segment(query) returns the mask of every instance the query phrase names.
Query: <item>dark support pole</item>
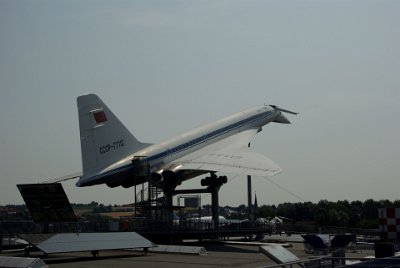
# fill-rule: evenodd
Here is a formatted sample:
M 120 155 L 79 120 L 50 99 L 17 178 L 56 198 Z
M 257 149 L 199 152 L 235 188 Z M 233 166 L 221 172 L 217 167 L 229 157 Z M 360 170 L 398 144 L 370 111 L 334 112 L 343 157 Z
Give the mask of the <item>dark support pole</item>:
M 254 219 L 253 207 L 252 202 L 252 187 L 251 176 L 249 175 L 247 176 L 248 200 L 248 215 L 249 221 L 253 221 Z
M 44 217 L 45 215 L 43 226 L 43 233 L 49 233 L 49 208 L 50 207 L 46 206 L 44 208 Z
M 213 186 L 212 189 L 211 193 L 212 195 L 212 219 L 214 223 L 215 224 L 214 229 L 219 229 L 219 198 L 218 194 L 220 186 Z
M 173 221 L 173 194 L 172 190 L 166 190 L 168 191 L 164 191 L 165 198 L 166 216 L 166 221 L 168 226 L 171 227 L 172 227 Z
M 179 183 L 178 184 L 178 179 L 176 174 L 174 172 L 170 171 L 164 171 L 162 174 L 164 182 L 163 183 L 162 189 L 164 193 L 165 199 L 166 219 L 167 225 L 170 227 L 174 226 L 173 225 L 173 198 L 175 189 Z
M 136 182 L 135 180 L 134 189 L 134 195 L 135 211 L 135 216 L 136 218 L 138 213 L 137 206 L 137 187 Z
M 252 202 L 252 188 L 251 177 L 249 174 L 247 177 L 248 195 L 248 217 L 250 222 L 252 222 L 254 220 L 254 216 Z M 250 148 L 250 141 L 248 144 L 248 148 Z

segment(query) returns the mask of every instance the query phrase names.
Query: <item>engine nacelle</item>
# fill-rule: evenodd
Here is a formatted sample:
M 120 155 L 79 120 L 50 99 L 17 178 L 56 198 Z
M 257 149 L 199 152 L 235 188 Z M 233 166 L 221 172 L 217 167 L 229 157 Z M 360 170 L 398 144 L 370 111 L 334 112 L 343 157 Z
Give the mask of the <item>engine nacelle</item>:
M 125 188 L 129 188 L 135 185 L 135 180 L 131 179 L 127 179 L 123 181 L 122 180 L 121 186 Z
M 207 177 L 201 180 L 201 186 L 220 186 L 226 183 L 227 183 L 227 177 L 225 176 L 221 176 L 217 177 L 216 175 L 212 175 L 209 177 Z
M 154 173 L 151 173 L 151 180 L 154 182 L 159 182 L 162 178 L 161 174 L 160 174 L 156 172 L 152 172 Z
M 114 181 L 106 183 L 107 186 L 111 188 L 115 188 L 116 187 L 121 186 L 121 182 L 119 181 Z

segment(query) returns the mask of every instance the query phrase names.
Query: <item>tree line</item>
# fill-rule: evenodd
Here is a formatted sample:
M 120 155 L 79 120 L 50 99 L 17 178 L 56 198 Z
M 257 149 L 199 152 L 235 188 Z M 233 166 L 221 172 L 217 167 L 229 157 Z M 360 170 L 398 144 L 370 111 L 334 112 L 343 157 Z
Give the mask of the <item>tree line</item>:
M 350 202 L 346 200 L 333 202 L 326 200 L 322 200 L 317 203 L 308 202 L 298 203 L 285 203 L 277 205 L 263 205 L 255 209 L 255 217 L 267 218 L 268 217 L 282 216 L 291 219 L 296 222 L 309 222 L 317 225 L 332 226 L 355 228 L 378 228 L 379 223 L 378 216 L 378 208 L 384 208 L 395 207 L 400 208 L 400 200 L 393 201 L 385 200 L 376 201 L 372 199 L 369 199 L 363 202 L 361 201 L 354 201 Z
M 376 201 L 372 199 L 364 201 L 350 201 L 344 200 L 335 202 L 326 200 L 322 200 L 317 203 L 308 202 L 298 203 L 284 203 L 277 205 L 263 205 L 255 208 L 255 218 L 270 218 L 278 216 L 285 217 L 291 219 L 297 223 L 302 223 L 326 226 L 333 226 L 353 228 L 362 228 L 373 229 L 378 228 L 379 223 L 378 216 L 378 209 L 391 207 L 400 208 L 400 200 L 393 201 L 385 200 Z M 30 219 L 29 214 L 25 205 L 8 205 L 4 206 L 0 206 L 0 221 L 9 220 L 25 220 Z M 237 207 L 226 206 L 220 208 L 220 215 L 226 216 L 226 218 L 239 219 L 246 219 L 248 216 L 247 206 L 243 204 Z M 96 201 L 88 204 L 71 204 L 75 208 L 84 208 L 93 213 L 113 211 L 115 206 L 99 204 Z M 204 205 L 202 209 L 201 215 L 211 215 L 211 205 Z M 121 207 L 119 206 L 118 210 L 121 211 Z M 133 208 L 126 207 L 128 210 Z

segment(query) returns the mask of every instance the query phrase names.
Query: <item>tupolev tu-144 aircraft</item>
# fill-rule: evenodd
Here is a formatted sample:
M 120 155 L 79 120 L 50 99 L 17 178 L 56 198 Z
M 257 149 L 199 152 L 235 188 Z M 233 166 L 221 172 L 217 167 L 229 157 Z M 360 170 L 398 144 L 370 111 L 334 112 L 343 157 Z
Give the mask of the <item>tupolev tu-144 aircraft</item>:
M 137 140 L 103 102 L 97 95 L 91 94 L 77 97 L 81 145 L 83 172 L 76 185 L 81 187 L 99 184 L 105 184 L 110 187 L 122 186 L 128 188 L 143 182 L 135 178 L 135 159 L 139 158 L 148 165 L 151 179 L 158 182 L 173 180 L 175 185 L 179 185 L 183 181 L 205 174 L 226 173 L 261 176 L 272 176 L 282 171 L 279 166 L 263 155 L 250 150 L 249 146 L 251 138 L 257 133 L 261 131 L 263 126 L 271 122 L 289 124 L 290 122 L 282 113 L 298 114 L 272 105 L 266 105 L 253 108 L 234 114 L 156 144 L 143 143 Z

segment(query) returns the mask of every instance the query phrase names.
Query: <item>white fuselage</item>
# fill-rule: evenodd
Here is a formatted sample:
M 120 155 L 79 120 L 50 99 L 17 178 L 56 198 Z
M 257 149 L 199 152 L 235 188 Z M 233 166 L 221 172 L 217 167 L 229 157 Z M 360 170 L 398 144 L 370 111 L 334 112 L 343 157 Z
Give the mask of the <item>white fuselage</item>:
M 260 128 L 264 125 L 274 120 L 275 116 L 279 113 L 267 106 L 262 106 L 237 113 L 214 122 L 194 129 L 190 131 L 174 137 L 157 144 L 152 145 L 129 156 L 112 166 L 110 166 L 110 169 L 117 168 L 131 163 L 134 156 L 142 156 L 147 157 L 151 167 L 151 171 L 155 171 L 167 163 L 200 149 L 210 144 L 214 143 L 230 136 L 248 129 Z
M 229 116 L 209 124 L 199 127 L 187 132 L 169 139 L 157 144 L 151 145 L 128 156 L 102 170 L 95 176 L 88 178 L 81 182 L 79 186 L 91 185 L 104 182 L 112 178 L 115 179 L 118 174 L 124 174 L 123 172 L 132 168 L 132 161 L 134 157 L 145 157 L 146 161 L 150 164 L 150 172 L 161 172 L 171 162 L 177 159 L 194 152 L 230 136 L 246 130 L 253 129 L 261 130 L 261 127 L 273 121 L 280 113 L 269 106 L 261 106 L 255 108 L 249 109 Z

